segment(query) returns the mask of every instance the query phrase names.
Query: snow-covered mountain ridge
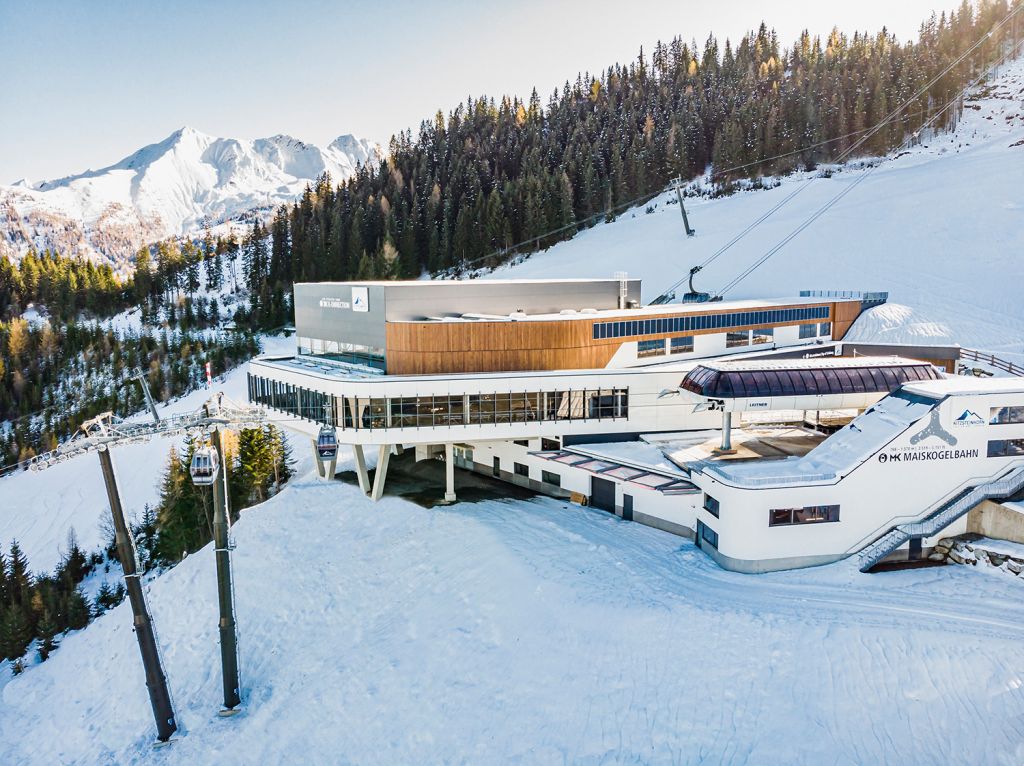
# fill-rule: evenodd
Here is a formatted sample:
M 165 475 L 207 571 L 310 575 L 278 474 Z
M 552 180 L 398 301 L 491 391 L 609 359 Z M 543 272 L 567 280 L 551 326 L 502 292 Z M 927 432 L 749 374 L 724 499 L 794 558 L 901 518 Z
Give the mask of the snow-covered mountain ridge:
M 358 165 L 381 161 L 384 152 L 378 144 L 344 134 L 323 149 L 282 134 L 253 140 L 217 138 L 185 126 L 162 141 L 142 148 L 112 166 L 33 184 L 24 180 L 0 187 L 0 255 L 19 256 L 31 248 L 53 250 L 123 266 L 141 245 L 166 236 L 191 234 L 208 223 L 214 226 L 241 219 L 299 197 L 307 183 L 326 171 L 338 182 L 352 175 Z

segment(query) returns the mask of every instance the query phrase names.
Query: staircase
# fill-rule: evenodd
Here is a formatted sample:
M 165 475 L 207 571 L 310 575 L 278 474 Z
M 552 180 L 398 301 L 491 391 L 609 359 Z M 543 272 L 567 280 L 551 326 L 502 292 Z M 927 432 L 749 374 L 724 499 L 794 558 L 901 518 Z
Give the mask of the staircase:
M 861 572 L 866 572 L 907 541 L 915 537 L 932 537 L 983 501 L 992 498 L 1003 498 L 1012 495 L 1024 487 L 1024 467 L 1021 467 L 994 481 L 976 486 L 964 491 L 941 506 L 933 513 L 920 521 L 904 524 L 893 528 L 859 552 L 859 568 Z

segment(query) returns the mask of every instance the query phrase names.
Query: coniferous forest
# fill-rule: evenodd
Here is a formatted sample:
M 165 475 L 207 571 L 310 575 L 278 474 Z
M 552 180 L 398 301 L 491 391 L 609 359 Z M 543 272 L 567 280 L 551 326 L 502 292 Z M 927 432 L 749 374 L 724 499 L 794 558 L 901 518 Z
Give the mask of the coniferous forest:
M 867 131 L 929 82 L 991 29 L 1009 11 L 1007 0 L 982 0 L 974 6 L 965 0 L 955 11 L 927 19 L 914 42 L 901 43 L 884 30 L 876 34 L 832 32 L 825 40 L 804 34 L 786 48 L 765 24 L 735 44 L 709 37 L 702 45 L 679 37 L 640 54 L 634 62 L 579 76 L 544 99 L 535 91 L 529 99 L 472 97 L 453 109 L 392 138 L 387 160 L 337 185 L 323 176 L 294 205 L 280 208 L 269 227 L 270 251 L 246 258 L 246 281 L 256 298 L 252 307 L 260 324 L 287 320 L 287 295 L 294 280 L 406 278 L 498 265 L 511 254 L 544 248 L 662 190 L 672 178 L 692 179 L 714 168 L 714 180 L 725 193 L 736 179 L 810 168 L 841 156 Z M 993 36 L 856 150 L 858 154 L 883 154 L 914 133 L 1005 49 L 1009 27 Z M 959 104 L 942 115 L 939 129 L 958 119 Z M 268 232 L 257 225 L 250 237 Z

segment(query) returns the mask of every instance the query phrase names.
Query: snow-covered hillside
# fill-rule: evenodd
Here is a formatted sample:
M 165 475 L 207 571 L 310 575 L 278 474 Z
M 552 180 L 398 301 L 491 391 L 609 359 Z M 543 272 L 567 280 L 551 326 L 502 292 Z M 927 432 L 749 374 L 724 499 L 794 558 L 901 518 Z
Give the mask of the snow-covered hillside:
M 795 294 L 799 289 L 880 290 L 890 293 L 890 305 L 870 311 L 853 329 L 850 337 L 864 340 L 957 342 L 1019 360 L 1024 359 L 1024 130 L 1024 58 L 1010 64 L 966 102 L 963 119 L 954 133 L 939 135 L 880 164 L 868 178 L 730 293 L 731 298 Z M 643 299 L 651 300 L 791 193 L 807 176 L 783 179 L 775 189 L 739 193 L 728 198 L 686 200 L 687 210 L 697 236 L 687 240 L 672 193 L 661 196 L 652 215 L 639 208 L 608 224 L 599 225 L 520 264 L 498 270 L 491 278 L 608 277 L 622 269 L 644 280 Z M 695 278 L 698 289 L 717 291 L 865 172 L 859 162 L 816 180 Z
M 166 749 L 153 751 L 153 723 L 127 602 L 68 639 L 48 661 L 9 681 L 1 692 L 0 735 L 7 764 L 500 763 L 712 763 L 791 764 L 936 763 L 1015 764 L 1024 761 L 1024 687 L 1019 647 L 1024 637 L 1024 611 L 1012 579 L 960 567 L 861 576 L 853 564 L 755 577 L 724 572 L 685 540 L 596 511 L 548 499 L 462 504 L 428 510 L 393 497 L 374 505 L 351 485 L 322 483 L 307 474 L 266 504 L 245 512 L 233 535 L 244 712 L 231 719 L 217 718 L 221 691 L 213 552 L 210 545 L 149 585 L 150 600 L 182 735 Z
M 89 553 L 105 545 L 103 524 L 110 514 L 97 456 L 87 453 L 41 472 L 23 471 L 0 478 L 0 548 L 7 548 L 15 538 L 24 551 L 34 572 L 50 573 L 59 562 L 69 529 L 74 529 L 80 545 Z M 149 442 L 116 447 L 112 451 L 125 510 L 129 516 L 139 518 L 145 504 L 155 504 L 158 497 L 159 483 L 171 446 L 181 448 L 182 438 L 157 438 Z M 247 401 L 246 370 L 244 364 L 215 382 L 216 390 L 239 402 Z M 161 415 L 196 411 L 210 396 L 212 392 L 200 389 L 158 408 Z M 294 339 L 269 337 L 261 342 L 266 353 L 284 353 L 294 350 Z M 149 414 L 142 412 L 135 417 L 146 418 Z
M 380 146 L 345 134 L 323 149 L 283 135 L 253 140 L 211 137 L 186 126 L 158 143 L 143 148 L 110 167 L 32 185 L 22 182 L 0 187 L 0 254 L 19 255 L 31 247 L 122 263 L 141 245 L 166 236 L 192 233 L 208 222 L 212 225 L 228 222 L 255 210 L 264 211 L 300 195 L 306 184 L 327 170 L 336 182 L 349 177 L 358 165 L 379 161 L 383 155 Z

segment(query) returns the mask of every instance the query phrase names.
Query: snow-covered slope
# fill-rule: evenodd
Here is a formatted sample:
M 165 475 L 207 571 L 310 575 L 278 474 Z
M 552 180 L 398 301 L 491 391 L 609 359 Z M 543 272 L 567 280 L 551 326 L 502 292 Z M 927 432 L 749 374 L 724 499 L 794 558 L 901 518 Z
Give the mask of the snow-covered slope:
M 349 135 L 340 136 L 324 150 L 284 135 L 252 140 L 211 137 L 186 126 L 159 143 L 149 145 L 109 167 L 32 185 L 24 181 L 0 188 L 0 253 L 21 254 L 31 247 L 44 248 L 122 263 L 141 245 L 162 237 L 192 233 L 207 222 L 214 225 L 236 219 L 255 210 L 263 211 L 299 196 L 308 182 L 327 170 L 337 182 L 350 176 L 358 165 L 378 161 L 383 157 L 380 146 Z
M 59 560 L 69 531 L 73 528 L 82 548 L 90 553 L 106 543 L 102 526 L 109 517 L 109 509 L 97 456 L 86 453 L 41 472 L 23 471 L 0 478 L 0 549 L 6 549 L 15 538 L 24 551 L 34 572 L 51 573 Z M 130 517 L 139 518 L 145 504 L 155 504 L 158 498 L 159 482 L 171 446 L 181 448 L 182 438 L 158 438 L 146 443 L 119 446 L 112 451 L 125 511 Z M 215 390 L 239 402 L 246 402 L 246 368 L 243 364 L 215 382 Z M 212 394 L 202 388 L 160 407 L 160 414 L 166 415 L 197 410 Z M 283 353 L 294 350 L 294 339 L 269 337 L 261 342 L 266 353 Z M 143 411 L 135 417 L 147 418 Z
M 940 343 L 950 339 L 1021 361 L 1024 355 L 1024 58 L 1007 66 L 970 100 L 956 132 L 930 138 L 924 144 L 885 161 L 858 186 L 728 295 L 735 298 L 794 294 L 800 289 L 888 290 L 892 305 L 872 310 L 854 326 L 850 338 L 916 342 L 929 338 Z M 644 300 L 652 299 L 791 193 L 806 177 L 785 178 L 775 189 L 740 193 L 724 199 L 687 199 L 687 211 L 697 234 L 692 240 L 683 236 L 679 211 L 670 193 L 659 198 L 652 215 L 640 208 L 489 276 L 496 278 L 607 277 L 622 269 L 644 280 Z M 816 180 L 695 278 L 698 289 L 717 291 L 866 171 L 853 165 Z
M 149 595 L 182 735 L 166 749 L 153 751 L 153 723 L 127 602 L 108 613 L 2 689 L 0 732 L 5 764 L 136 764 L 690 763 L 771 764 L 942 763 L 1011 764 L 1024 760 L 1024 693 L 1019 647 L 1024 637 L 1024 612 L 1013 580 L 960 567 L 863 576 L 851 565 L 756 577 L 724 572 L 685 540 L 596 511 L 548 499 L 464 504 L 427 510 L 394 497 L 375 505 L 348 484 L 323 484 L 307 474 L 266 504 L 246 511 L 234 531 L 237 608 L 244 710 L 232 719 L 217 718 L 221 692 L 214 561 L 210 545 L 149 585 Z

